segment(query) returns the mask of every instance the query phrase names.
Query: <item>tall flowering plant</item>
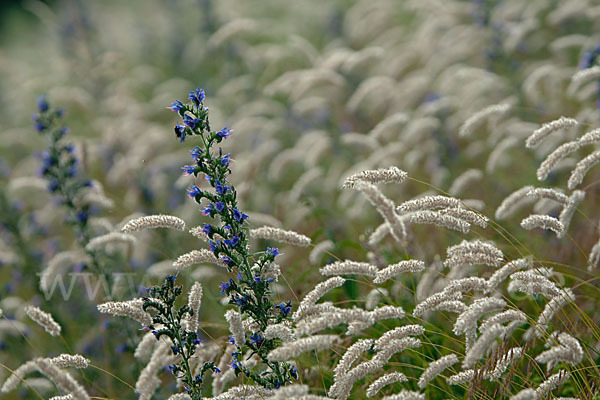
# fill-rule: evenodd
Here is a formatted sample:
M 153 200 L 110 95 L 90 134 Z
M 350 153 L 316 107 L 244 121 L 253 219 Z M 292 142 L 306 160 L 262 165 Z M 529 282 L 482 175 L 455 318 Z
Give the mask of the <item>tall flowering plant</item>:
M 242 373 L 256 383 L 268 389 L 277 388 L 297 378 L 297 371 L 290 363 L 268 360 L 267 355 L 280 344 L 280 339 L 264 337 L 268 326 L 290 321 L 291 303 L 273 304 L 270 298 L 271 286 L 274 280 L 269 271 L 279 253 L 279 249 L 267 247 L 265 251 L 251 252 L 248 243 L 248 216 L 238 206 L 236 189 L 228 180 L 231 158 L 230 153 L 225 154 L 219 144 L 231 136 L 231 130 L 226 127 L 218 131 L 211 130 L 208 115 L 209 109 L 204 106 L 205 94 L 203 88 L 189 92 L 189 102 L 185 104 L 176 99 L 169 108 L 182 118 L 182 123 L 174 126 L 175 136 L 183 143 L 187 137 L 197 137 L 201 143 L 190 152 L 194 164 L 183 166 L 184 173 L 197 177 L 202 174 L 213 190 L 202 190 L 196 184 L 187 189 L 188 196 L 202 206 L 202 214 L 211 218 L 215 222 L 202 224 L 202 229 L 208 238 L 210 250 L 227 268 L 232 276 L 227 282 L 221 282 L 220 294 L 229 297 L 229 304 L 236 306 L 238 310 L 252 325 L 252 332 L 247 333 L 242 329 L 241 318 L 234 318 L 229 323 L 233 325 L 229 343 L 235 347 L 230 366 L 237 376 Z M 256 354 L 262 363 L 256 368 L 250 368 L 245 362 Z M 177 338 L 177 323 L 161 333 Z M 199 385 L 202 379 L 188 379 L 186 384 Z M 155 296 L 161 296 L 161 290 L 157 288 L 152 290 Z M 185 372 L 186 365 L 176 368 Z M 198 391 L 190 388 L 188 392 Z
M 103 266 L 107 260 L 101 260 L 105 255 L 98 251 L 87 246 L 94 235 L 91 229 L 89 221 L 91 213 L 90 203 L 82 200 L 87 190 L 92 187 L 91 180 L 81 178 L 79 171 L 79 162 L 75 154 L 75 146 L 62 140 L 69 131 L 62 121 L 64 110 L 51 107 L 45 95 L 40 95 L 37 100 L 38 113 L 34 113 L 32 117 L 36 131 L 47 138 L 49 147 L 42 152 L 42 165 L 40 169 L 41 176 L 48 181 L 48 190 L 59 198 L 61 202 L 68 212 L 67 222 L 73 226 L 76 240 L 84 248 L 91 258 L 91 262 L 87 265 L 93 272 L 105 273 Z

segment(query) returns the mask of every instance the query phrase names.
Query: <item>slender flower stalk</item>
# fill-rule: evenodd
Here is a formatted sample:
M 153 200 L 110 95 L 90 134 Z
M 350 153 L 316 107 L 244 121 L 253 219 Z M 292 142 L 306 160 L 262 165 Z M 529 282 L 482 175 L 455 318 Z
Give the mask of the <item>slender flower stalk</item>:
M 276 228 L 265 227 L 250 231 L 248 227 L 248 215 L 239 209 L 236 189 L 229 181 L 231 155 L 216 146 L 231 136 L 232 130 L 226 127 L 218 131 L 211 130 L 208 116 L 209 110 L 204 105 L 205 93 L 202 88 L 189 92 L 189 103 L 173 102 L 170 108 L 182 118 L 182 123 L 175 126 L 175 136 L 183 143 L 187 137 L 199 139 L 201 145 L 195 147 L 190 153 L 193 163 L 182 168 L 187 175 L 203 175 L 213 190 L 202 190 L 196 184 L 187 189 L 188 196 L 203 207 L 202 214 L 216 221 L 212 224 L 206 223 L 202 225 L 202 231 L 207 237 L 211 255 L 205 250 L 196 251 L 180 257 L 175 264 L 180 269 L 196 262 L 217 260 L 226 266 L 229 272 L 235 277 L 221 283 L 221 294 L 228 297 L 230 303 L 239 309 L 238 318 L 229 313 L 230 324 L 235 327 L 235 334 L 231 343 L 237 349 L 232 354 L 231 367 L 237 377 L 241 373 L 264 388 L 273 389 L 286 384 L 296 377 L 296 369 L 290 364 L 267 356 L 282 342 L 278 338 L 265 339 L 265 331 L 269 325 L 290 320 L 291 302 L 282 302 L 276 305 L 270 301 L 271 284 L 275 282 L 272 265 L 279 254 L 279 249 L 268 247 L 263 251 L 251 253 L 248 244 L 251 234 L 259 238 L 272 239 L 305 246 L 310 243 L 310 239 L 302 235 Z M 163 323 L 175 344 L 181 341 L 178 336 L 190 337 L 186 330 L 170 322 L 163 310 L 147 302 L 145 307 L 151 306 L 157 308 L 163 315 Z M 193 355 L 192 348 L 183 356 L 184 362 L 178 371 L 184 374 L 187 386 L 194 389 L 199 397 L 201 380 L 191 376 L 184 361 Z M 257 355 L 261 362 L 261 371 L 251 368 L 250 363 L 246 366 L 242 352 L 247 351 Z M 245 321 L 254 321 L 250 335 L 238 330 L 243 315 Z M 163 287 L 169 292 L 171 283 L 165 281 Z M 185 349 L 180 346 L 179 351 L 184 354 Z
M 170 367 L 171 372 L 182 382 L 186 391 L 193 400 L 202 400 L 201 387 L 204 373 L 208 370 L 219 371 L 213 362 L 206 362 L 199 373 L 195 375 L 191 365 L 191 361 L 200 342 L 196 330 L 188 330 L 186 326 L 192 328 L 193 324 L 186 323 L 190 318 L 194 318 L 197 312 L 194 306 L 187 304 L 175 310 L 175 301 L 182 291 L 182 287 L 174 285 L 176 277 L 168 276 L 161 286 L 148 289 L 154 298 L 144 298 L 142 308 L 145 313 L 149 309 L 155 310 L 152 320 L 152 324 L 160 324 L 160 328 L 153 329 L 153 333 L 158 341 L 163 336 L 167 336 L 172 344 L 171 349 L 173 356 L 178 356 L 178 362 Z M 191 297 L 197 297 L 192 293 Z M 192 303 L 198 302 L 192 299 Z M 154 328 L 151 324 L 150 328 Z
M 52 108 L 43 94 L 38 99 L 38 113 L 33 115 L 34 127 L 40 134 L 48 137 L 49 147 L 42 154 L 42 166 L 40 170 L 41 176 L 48 181 L 48 190 L 57 196 L 68 211 L 66 222 L 74 227 L 75 235 L 78 242 L 91 257 L 91 263 L 85 264 L 95 272 L 104 273 L 104 268 L 102 258 L 102 252 L 93 246 L 87 247 L 92 238 L 93 232 L 90 225 L 91 207 L 89 202 L 82 200 L 92 186 L 92 181 L 79 177 L 79 162 L 75 155 L 75 147 L 71 144 L 64 143 L 63 138 L 70 130 L 60 121 L 64 114 L 64 110 Z

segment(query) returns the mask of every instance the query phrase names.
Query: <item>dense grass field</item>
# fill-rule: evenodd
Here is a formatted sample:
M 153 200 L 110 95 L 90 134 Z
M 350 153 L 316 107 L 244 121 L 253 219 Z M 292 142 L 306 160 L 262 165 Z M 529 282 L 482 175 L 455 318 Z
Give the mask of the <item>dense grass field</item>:
M 594 0 L 383 0 L 345 1 L 135 0 L 125 1 L 31 0 L 0 5 L 0 399 L 432 399 L 600 399 L 600 281 L 600 206 L 600 3 Z

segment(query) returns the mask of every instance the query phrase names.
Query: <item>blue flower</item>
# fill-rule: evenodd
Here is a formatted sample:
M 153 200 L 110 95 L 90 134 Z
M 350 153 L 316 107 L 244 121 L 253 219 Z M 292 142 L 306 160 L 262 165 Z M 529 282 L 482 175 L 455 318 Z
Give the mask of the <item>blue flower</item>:
M 60 183 L 56 180 L 51 180 L 48 185 L 48 187 L 49 191 L 54 192 L 56 192 L 59 188 L 60 187 Z
M 211 234 L 212 230 L 212 225 L 208 224 L 203 224 L 202 226 L 202 230 L 208 237 Z
M 266 253 L 271 256 L 275 257 L 280 254 L 278 248 L 273 248 L 267 247 Z
M 230 136 L 231 131 L 232 130 L 224 126 L 224 128 L 217 132 L 216 134 L 220 137 L 224 139 Z
M 202 194 L 202 190 L 196 185 L 192 185 L 192 187 L 187 189 L 188 196 L 191 198 L 194 198 L 201 194 Z
M 122 353 L 126 352 L 129 348 L 130 347 L 126 344 L 122 344 L 120 345 L 115 347 L 115 351 L 118 353 Z
M 77 220 L 80 224 L 84 224 L 87 222 L 89 215 L 87 211 L 81 210 L 77 212 L 76 216 Z
M 196 166 L 194 165 L 184 165 L 181 169 L 183 170 L 186 176 L 189 175 L 190 175 L 196 172 Z
M 198 88 L 193 91 L 189 91 L 189 100 L 191 100 L 197 106 L 199 106 L 201 102 L 202 103 L 205 98 L 205 94 L 204 89 Z
M 292 308 L 291 306 L 291 302 L 290 301 L 286 302 L 288 303 L 282 302 L 278 305 L 274 306 L 274 308 L 279 309 L 280 309 L 281 314 L 285 317 L 290 313 Z
M 230 288 L 231 287 L 230 282 L 222 282 L 222 280 L 220 284 L 221 292 L 220 290 L 220 295 L 224 295 L 228 293 L 228 291 Z
M 172 351 L 174 355 L 177 355 L 179 353 L 179 349 L 174 346 L 171 346 Z
M 194 339 L 193 343 L 194 345 L 198 345 L 201 344 L 201 340 L 199 339 Z
M 168 275 L 166 276 L 166 280 L 167 280 L 172 284 L 174 283 L 177 278 L 176 276 Z
M 230 162 L 230 158 L 231 154 L 229 153 L 226 154 L 226 155 L 221 158 L 221 164 L 224 166 L 228 166 Z
M 193 117 L 188 116 L 190 115 L 185 115 L 183 119 L 183 122 L 192 129 L 195 129 L 197 125 L 201 123 L 201 120 Z
M 175 100 L 172 104 L 171 102 L 171 107 L 169 107 L 172 111 L 177 112 L 181 111 L 184 107 L 184 105 L 181 101 L 177 100 Z
M 175 125 L 174 129 L 176 136 L 176 137 L 180 139 L 180 142 L 183 142 L 185 140 L 186 134 L 186 130 L 187 128 L 185 126 L 178 124 L 176 125 Z
M 210 204 L 201 211 L 202 215 L 207 216 L 211 216 L 211 215 L 214 210 L 213 205 L 212 203 L 208 203 Z
M 217 373 L 221 373 L 221 370 L 219 368 L 215 367 L 213 367 L 214 372 Z
M 290 369 L 290 373 L 293 378 L 296 379 L 298 378 L 297 371 L 297 369 L 293 366 L 291 366 Z
M 240 369 L 240 367 L 237 360 L 233 359 L 230 364 L 230 367 L 235 370 Z
M 241 296 L 237 295 L 238 296 L 234 296 L 234 300 L 237 305 L 241 307 L 245 306 L 248 302 L 248 296 L 246 295 Z
M 39 111 L 41 112 L 45 112 L 49 109 L 49 105 L 47 101 L 46 96 L 42 94 L 43 95 L 38 96 L 37 101 L 37 106 Z
M 257 333 L 256 335 L 251 335 L 250 337 L 250 341 L 258 347 L 260 347 L 262 344 L 264 340 L 264 339 L 261 335 Z
M 235 340 L 233 336 L 231 335 L 229 335 L 229 338 L 228 343 L 231 344 L 235 344 Z
M 223 202 L 219 201 L 215 203 L 214 208 L 219 212 L 223 211 L 223 210 L 225 206 Z
M 67 168 L 64 172 L 64 173 L 67 177 L 71 177 L 75 176 L 77 172 L 77 168 L 75 163 L 67 167 Z
M 217 251 L 220 247 L 220 243 L 222 243 L 218 240 L 215 241 L 211 240 L 210 239 L 209 244 L 210 250 L 213 252 Z
M 586 51 L 583 56 L 582 59 L 580 67 L 580 69 L 585 69 L 589 68 L 592 64 L 594 59 L 594 55 L 592 51 Z
M 257 276 L 254 277 L 254 281 L 257 283 L 261 283 L 262 282 L 261 277 L 257 275 Z
M 220 259 L 227 265 L 231 265 L 233 262 L 233 261 L 230 257 L 226 256 L 224 256 Z
M 35 127 L 36 131 L 40 132 L 44 131 L 47 127 L 40 121 L 39 120 L 35 120 L 34 125 L 34 129 Z
M 233 215 L 236 220 L 242 222 L 246 219 L 249 218 L 247 217 L 249 216 L 244 213 L 239 211 L 236 206 L 233 211 Z
M 69 128 L 65 126 L 64 126 L 60 128 L 58 132 L 60 136 L 64 136 L 65 135 L 69 132 Z
M 224 243 L 230 247 L 232 248 L 236 246 L 239 242 L 239 238 L 236 234 L 232 239 L 224 240 Z
M 190 150 L 190 155 L 191 155 L 193 160 L 196 161 L 200 158 L 203 152 L 201 148 L 199 146 L 195 146 L 195 147 L 191 152 Z
M 228 191 L 229 190 L 229 186 L 225 186 L 221 185 L 217 180 L 215 187 L 216 192 L 218 195 L 222 195 Z

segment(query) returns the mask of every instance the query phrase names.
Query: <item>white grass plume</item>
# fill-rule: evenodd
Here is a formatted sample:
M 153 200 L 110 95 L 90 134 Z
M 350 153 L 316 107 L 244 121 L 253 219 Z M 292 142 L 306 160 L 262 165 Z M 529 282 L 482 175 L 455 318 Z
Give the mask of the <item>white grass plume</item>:
M 482 334 L 475 342 L 467 352 L 463 360 L 462 365 L 463 369 L 471 368 L 475 366 L 478 360 L 483 357 L 485 352 L 496 339 L 501 337 L 505 333 L 505 328 L 498 324 L 496 324 L 491 326 L 485 331 Z
M 512 193 L 504 199 L 498 208 L 496 209 L 495 216 L 497 220 L 503 220 L 508 218 L 525 206 L 534 202 L 534 199 L 526 195 L 535 188 L 532 186 L 526 186 L 519 189 Z
M 522 220 L 520 224 L 522 228 L 529 230 L 539 228 L 552 231 L 561 236 L 564 232 L 564 226 L 561 221 L 556 218 L 546 215 L 532 214 Z
M 160 215 L 153 215 L 136 218 L 129 221 L 121 228 L 121 232 L 126 233 L 130 233 L 153 228 L 169 228 L 184 231 L 186 226 L 183 220 L 175 216 L 158 214 Z
M 199 320 L 199 311 L 203 294 L 203 290 L 201 284 L 198 282 L 194 282 L 189 292 L 188 297 L 188 305 L 192 311 L 192 315 L 187 315 L 184 321 L 187 329 L 195 333 L 199 328 L 200 321 Z
M 600 161 L 600 151 L 595 151 L 577 163 L 576 167 L 572 171 L 568 181 L 568 188 L 571 190 L 575 189 L 578 185 L 582 183 L 585 176 L 590 169 Z
M 491 297 L 485 297 L 474 301 L 467 309 L 467 310 L 460 314 L 453 328 L 453 332 L 457 335 L 471 331 L 475 331 L 477 322 L 478 319 L 485 314 L 490 312 L 502 309 L 506 306 L 506 302 L 503 299 Z
M 421 375 L 418 381 L 418 385 L 420 389 L 424 389 L 428 383 L 440 374 L 444 370 L 450 367 L 458 362 L 458 357 L 454 354 L 449 354 L 438 359 L 430 363 L 425 371 Z
M 136 238 L 130 234 L 117 232 L 113 232 L 95 237 L 90 240 L 84 248 L 89 251 L 98 250 L 109 244 L 114 243 L 123 243 L 131 245 L 136 242 Z
M 350 260 L 346 260 L 342 261 L 336 261 L 323 267 L 319 270 L 321 274 L 326 276 L 337 275 L 341 275 L 356 274 L 363 275 L 367 276 L 371 278 L 376 278 L 378 270 L 377 266 L 372 265 L 368 263 L 362 262 L 358 262 Z
M 584 353 L 579 341 L 567 333 L 562 331 L 557 337 L 559 344 L 539 354 L 535 359 L 538 363 L 547 364 L 549 370 L 551 370 L 556 363 L 560 361 L 566 362 L 572 365 L 576 365 L 582 361 Z
M 225 314 L 225 318 L 229 324 L 229 328 L 233 338 L 238 346 L 243 346 L 245 343 L 245 335 L 242 323 L 242 319 L 241 314 L 234 310 L 229 309 Z
M 361 357 L 363 353 L 367 351 L 372 347 L 374 343 L 373 339 L 360 339 L 349 347 L 345 352 L 342 357 L 333 370 L 334 374 L 334 378 L 337 380 L 348 372 L 354 363 Z
M 400 214 L 405 214 L 417 211 L 428 210 L 440 208 L 457 208 L 462 206 L 460 200 L 455 198 L 441 195 L 432 195 L 420 197 L 406 201 L 400 204 L 395 210 Z
M 479 327 L 479 331 L 483 333 L 489 327 L 495 324 L 502 324 L 506 322 L 513 322 L 518 321 L 522 323 L 527 323 L 527 315 L 521 311 L 513 309 L 510 309 L 505 311 L 495 314 L 483 321 Z
M 581 142 L 577 140 L 575 141 L 567 142 L 556 148 L 553 152 L 548 155 L 538 168 L 536 174 L 539 181 L 546 179 L 547 177 L 560 161 L 570 154 L 578 150 L 581 146 Z
M 407 179 L 408 175 L 407 173 L 394 166 L 386 168 L 382 168 L 375 170 L 365 170 L 355 174 L 345 179 L 344 183 L 342 184 L 342 188 L 354 188 L 357 182 L 367 182 L 372 184 L 383 183 L 402 183 Z
M 75 400 L 90 400 L 90 397 L 81 384 L 76 381 L 69 373 L 57 367 L 49 359 L 38 359 L 35 361 L 37 369 L 46 376 L 59 387 L 63 391 L 71 394 Z
M 335 343 L 339 342 L 340 340 L 339 336 L 335 335 L 314 335 L 309 337 L 299 339 L 295 341 L 286 343 L 271 351 L 266 357 L 271 361 L 285 361 L 291 358 L 296 357 L 305 352 L 316 350 L 321 350 L 329 348 Z
M 558 203 L 565 205 L 569 202 L 569 197 L 565 195 L 562 191 L 554 188 L 535 188 L 526 194 L 530 196 L 538 198 L 545 198 L 553 200 Z
M 459 129 L 459 137 L 465 137 L 471 134 L 488 119 L 493 116 L 501 116 L 508 112 L 511 108 L 510 104 L 497 104 L 485 108 L 477 112 L 467 119 Z
M 443 215 L 448 215 L 455 218 L 467 223 L 479 226 L 482 228 L 487 228 L 488 218 L 482 214 L 460 207 L 458 208 L 447 208 L 439 210 L 438 212 Z
M 563 208 L 559 215 L 559 220 L 563 225 L 564 229 L 564 233 L 558 237 L 562 237 L 567 230 L 576 211 L 579 204 L 584 200 L 586 192 L 581 190 L 576 190 L 569 196 L 567 204 Z
M 217 259 L 211 251 L 204 249 L 199 250 L 193 250 L 178 257 L 176 261 L 172 265 L 179 271 L 186 268 L 196 264 L 208 263 L 226 266 L 222 261 Z
M 54 319 L 49 313 L 43 311 L 39 308 L 35 306 L 29 306 L 25 307 L 25 312 L 28 316 L 30 318 L 44 329 L 48 333 L 52 336 L 56 336 L 60 335 L 61 327 Z
M 383 387 L 387 386 L 394 383 L 401 382 L 407 382 L 408 378 L 403 373 L 397 372 L 393 372 L 384 375 L 376 380 L 367 388 L 366 395 L 368 398 L 375 397 Z
M 336 245 L 330 240 L 324 240 L 323 242 L 317 243 L 311 251 L 309 255 L 309 262 L 313 265 L 318 264 L 324 254 L 334 249 Z
M 411 224 L 422 224 L 433 225 L 444 228 L 461 232 L 466 235 L 469 232 L 471 225 L 468 221 L 443 213 L 444 209 L 439 212 L 430 210 L 425 210 L 421 211 L 418 211 L 402 216 L 402 220 L 406 221 Z
M 394 203 L 380 192 L 373 184 L 362 181 L 358 181 L 354 187 L 363 193 L 386 221 L 389 225 L 392 236 L 402 245 L 406 239 L 406 233 L 404 224 L 396 213 Z
M 499 284 L 506 280 L 509 275 L 522 269 L 530 267 L 530 260 L 526 258 L 522 258 L 520 259 L 514 260 L 507 263 L 502 267 L 494 272 L 492 276 L 488 280 L 488 288 L 487 293 L 497 288 Z
M 408 272 L 419 272 L 425 269 L 425 265 L 423 261 L 417 260 L 405 260 L 398 263 L 390 265 L 381 270 L 377 271 L 372 283 L 380 284 L 388 280 L 401 273 Z
M 544 124 L 538 129 L 533 132 L 526 140 L 526 147 L 531 148 L 535 147 L 545 138 L 552 133 L 558 130 L 570 128 L 578 125 L 578 121 L 574 119 L 561 116 L 560 118 Z
M 466 188 L 470 185 L 474 184 L 475 182 L 480 181 L 483 177 L 483 172 L 478 169 L 469 169 L 461 174 L 454 180 L 452 184 L 448 190 L 448 193 L 453 196 L 457 196 L 463 193 Z
M 596 128 L 586 133 L 580 137 L 579 142 L 581 145 L 585 145 L 592 144 L 600 142 L 600 128 Z
M 268 226 L 264 226 L 262 227 L 249 230 L 250 237 L 260 239 L 267 239 L 289 244 L 301 247 L 308 247 L 311 243 L 311 239 L 307 237 L 296 232 Z
M 499 380 L 502 375 L 511 364 L 522 357 L 523 353 L 523 347 L 514 347 L 510 349 L 498 359 L 493 369 L 490 373 L 490 377 L 492 377 Z
M 150 326 L 152 323 L 152 319 L 150 315 L 142 309 L 144 301 L 140 298 L 122 302 L 106 302 L 98 305 L 97 308 L 101 313 L 107 313 L 114 316 L 126 316 L 139 322 L 144 326 Z
M 302 300 L 293 316 L 293 320 L 299 321 L 305 315 L 306 311 L 318 301 L 324 294 L 333 289 L 341 286 L 345 283 L 346 279 L 336 276 L 327 280 L 316 285 Z
M 592 80 L 600 78 L 600 66 L 596 65 L 589 68 L 586 68 L 578 71 L 571 77 L 571 81 L 568 90 L 571 93 L 575 93 L 578 87 L 584 83 Z
M 399 340 L 411 336 L 415 336 L 422 335 L 426 332 L 423 326 L 416 324 L 411 325 L 407 325 L 395 328 L 386 332 L 374 342 L 374 349 L 381 350 L 394 340 Z

